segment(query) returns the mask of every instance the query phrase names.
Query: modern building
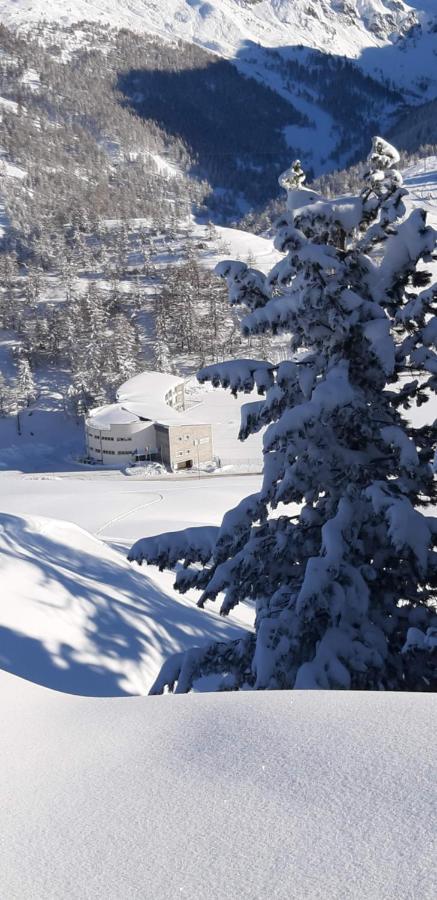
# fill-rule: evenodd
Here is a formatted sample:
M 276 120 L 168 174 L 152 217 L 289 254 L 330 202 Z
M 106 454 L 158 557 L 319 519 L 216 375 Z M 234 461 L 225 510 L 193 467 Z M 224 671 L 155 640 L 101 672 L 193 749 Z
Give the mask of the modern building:
M 124 465 L 139 461 L 156 460 L 173 469 L 189 468 L 209 461 L 213 458 L 212 429 L 209 424 L 194 424 L 184 421 L 184 381 L 166 373 L 145 372 L 124 383 L 117 392 L 117 402 L 91 410 L 85 423 L 87 458 L 105 465 Z
M 128 464 L 136 460 L 140 455 L 144 458 L 151 457 L 156 450 L 156 445 L 154 423 L 144 419 L 124 408 L 121 404 L 116 403 L 94 409 L 89 414 L 85 423 L 86 449 L 88 458 L 107 465 Z
M 172 424 L 156 423 L 155 428 L 158 458 L 173 469 L 192 468 L 212 460 L 212 430 L 211 425 L 193 424 Z

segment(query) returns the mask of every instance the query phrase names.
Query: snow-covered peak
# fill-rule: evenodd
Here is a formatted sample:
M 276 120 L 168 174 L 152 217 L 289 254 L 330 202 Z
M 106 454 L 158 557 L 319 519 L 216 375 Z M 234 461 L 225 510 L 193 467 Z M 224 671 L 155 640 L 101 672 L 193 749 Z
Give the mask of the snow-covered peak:
M 0 0 L 0 15 L 3 23 L 13 27 L 41 20 L 66 25 L 84 20 L 108 22 L 115 27 L 129 27 L 135 30 L 189 40 L 226 55 L 233 54 L 245 40 L 272 47 L 301 44 L 355 57 L 365 46 L 377 45 L 401 36 L 420 21 L 425 20 L 430 11 L 429 0 L 411 5 L 399 0 L 297 0 L 262 0 L 256 3 L 243 0 L 161 0 L 158 4 L 152 0 L 76 0 L 68 5 L 62 0 L 36 0 L 31 4 L 26 0 Z

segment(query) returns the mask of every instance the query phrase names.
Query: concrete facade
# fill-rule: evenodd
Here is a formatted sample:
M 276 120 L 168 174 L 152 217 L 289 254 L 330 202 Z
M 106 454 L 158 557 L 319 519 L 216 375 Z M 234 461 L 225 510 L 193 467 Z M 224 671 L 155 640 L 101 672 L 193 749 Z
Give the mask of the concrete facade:
M 212 428 L 207 424 L 191 424 L 177 425 L 156 423 L 155 428 L 158 453 L 163 463 L 173 469 L 191 468 L 203 463 L 209 462 L 213 459 Z
M 156 454 L 157 450 L 155 428 L 152 422 L 140 421 L 120 424 L 112 423 L 109 428 L 99 428 L 95 419 L 87 422 L 85 431 L 87 456 L 92 459 L 107 465 L 128 464 L 134 462 L 139 455 L 144 457 Z

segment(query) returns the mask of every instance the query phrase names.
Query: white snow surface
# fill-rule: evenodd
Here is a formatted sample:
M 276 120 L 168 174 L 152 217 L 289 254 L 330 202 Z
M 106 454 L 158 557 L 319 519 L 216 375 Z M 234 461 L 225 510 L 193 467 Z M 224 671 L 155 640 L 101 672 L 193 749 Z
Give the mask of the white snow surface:
M 429 156 L 410 166 L 403 171 L 403 176 L 405 185 L 409 192 L 409 198 L 413 205 L 423 206 L 427 211 L 430 222 L 436 227 L 437 221 L 437 156 Z
M 183 384 L 183 379 L 162 373 L 151 372 L 147 371 L 136 376 L 123 384 L 117 392 L 118 402 L 91 409 L 87 418 L 87 425 L 102 429 L 108 429 L 113 425 L 119 425 L 137 423 L 142 419 L 175 424 L 184 423 L 181 414 L 174 410 L 165 402 L 165 391 L 178 384 Z
M 146 371 L 133 377 L 121 385 L 117 391 L 117 398 L 122 401 L 131 400 L 142 400 L 151 393 L 164 401 L 166 392 L 174 388 L 183 383 L 183 378 L 166 373 L 149 371 Z
M 76 898 L 172 900 L 177 897 L 207 900 L 271 900 L 350 900 L 432 900 L 437 890 L 435 871 L 436 795 L 435 696 L 381 693 L 296 692 L 217 694 L 151 698 L 97 699 L 64 696 L 0 672 L 2 728 L 0 734 L 0 766 L 2 895 L 13 900 Z

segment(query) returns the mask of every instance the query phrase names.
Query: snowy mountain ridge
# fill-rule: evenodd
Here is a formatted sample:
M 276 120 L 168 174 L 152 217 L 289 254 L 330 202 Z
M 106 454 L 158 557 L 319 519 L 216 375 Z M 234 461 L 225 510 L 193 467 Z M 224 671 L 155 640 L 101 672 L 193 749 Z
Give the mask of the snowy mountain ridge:
M 29 6 L 28 0 L 0 0 L 0 20 L 9 27 L 17 28 L 43 20 L 64 26 L 82 21 L 98 21 L 157 35 L 163 38 L 181 38 L 226 56 L 234 56 L 247 41 L 267 47 L 284 47 L 298 44 L 356 59 L 366 49 L 398 44 L 405 36 L 414 35 L 414 39 L 427 34 L 432 25 L 430 18 L 436 10 L 432 0 L 420 0 L 408 4 L 401 0 L 261 0 L 255 3 L 244 0 L 166 0 L 158 3 L 153 0 L 78 0 L 67 5 L 61 0 L 37 0 Z

